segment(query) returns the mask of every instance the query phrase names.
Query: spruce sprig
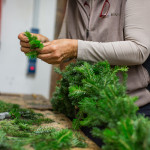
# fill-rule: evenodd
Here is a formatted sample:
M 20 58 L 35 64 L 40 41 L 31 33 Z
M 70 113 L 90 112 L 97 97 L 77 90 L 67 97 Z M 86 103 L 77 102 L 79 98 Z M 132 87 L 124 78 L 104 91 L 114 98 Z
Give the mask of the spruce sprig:
M 25 55 L 32 59 L 35 58 L 37 58 L 38 54 L 37 50 L 36 52 L 37 47 L 38 49 L 42 49 L 44 46 L 42 42 L 41 44 L 41 41 L 37 39 L 37 37 L 31 34 L 31 33 L 27 31 L 26 30 L 25 35 L 29 40 L 30 48 L 30 50 L 32 50 Z
M 133 120 L 129 118 L 124 119 L 117 123 L 117 125 L 115 128 L 107 129 L 104 130 L 101 135 L 103 138 L 105 144 L 102 149 L 105 150 L 143 150 L 149 150 L 150 148 L 150 120 L 147 118 L 142 117 L 144 116 L 138 116 L 138 118 L 134 120 Z

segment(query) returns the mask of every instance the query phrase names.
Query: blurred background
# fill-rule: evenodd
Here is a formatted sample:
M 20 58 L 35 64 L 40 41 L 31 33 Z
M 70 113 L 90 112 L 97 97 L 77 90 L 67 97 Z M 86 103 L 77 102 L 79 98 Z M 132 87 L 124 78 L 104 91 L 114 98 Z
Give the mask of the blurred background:
M 58 35 L 60 30 L 63 18 L 65 12 L 66 0 L 0 0 L 0 94 L 38 94 L 43 96 L 48 99 L 54 90 L 55 88 L 56 76 L 52 68 L 54 67 L 39 60 L 38 59 L 33 61 L 28 59 L 20 50 L 20 46 L 18 38 L 18 34 L 27 30 L 31 32 L 38 33 L 42 34 L 46 36 L 51 40 L 55 39 Z

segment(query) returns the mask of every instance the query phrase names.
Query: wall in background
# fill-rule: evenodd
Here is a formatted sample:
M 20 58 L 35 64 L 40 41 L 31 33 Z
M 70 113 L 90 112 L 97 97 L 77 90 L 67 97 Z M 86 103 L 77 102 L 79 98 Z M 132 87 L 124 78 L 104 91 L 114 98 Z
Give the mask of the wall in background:
M 27 76 L 27 58 L 24 54 L 20 52 L 20 48 L 19 41 L 17 38 L 18 34 L 26 30 L 30 30 L 32 26 L 33 1 L 34 0 L 3 0 L 2 9 L 2 31 L 1 36 L 0 59 L 0 92 L 5 93 L 10 93 L 37 94 L 41 94 L 47 98 L 49 97 L 50 79 L 51 69 L 51 65 L 45 63 L 38 59 L 37 66 L 37 71 L 35 77 Z M 40 6 L 39 25 L 40 33 L 46 36 L 52 40 L 54 36 L 54 32 L 56 11 L 56 0 L 40 0 Z

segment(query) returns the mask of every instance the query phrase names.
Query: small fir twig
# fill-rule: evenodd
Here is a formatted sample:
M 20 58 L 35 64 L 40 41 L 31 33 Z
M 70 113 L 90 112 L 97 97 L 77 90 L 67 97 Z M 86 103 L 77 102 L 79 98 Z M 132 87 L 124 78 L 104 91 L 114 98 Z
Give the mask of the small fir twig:
M 38 40 L 36 36 L 33 35 L 29 32 L 27 31 L 24 33 L 27 38 L 29 39 L 30 49 L 30 50 L 32 50 L 25 55 L 29 57 L 28 58 L 34 59 L 32 58 L 37 58 L 38 54 L 37 50 L 35 49 L 39 48 L 37 49 L 42 49 L 44 47 L 43 43 L 39 40 Z

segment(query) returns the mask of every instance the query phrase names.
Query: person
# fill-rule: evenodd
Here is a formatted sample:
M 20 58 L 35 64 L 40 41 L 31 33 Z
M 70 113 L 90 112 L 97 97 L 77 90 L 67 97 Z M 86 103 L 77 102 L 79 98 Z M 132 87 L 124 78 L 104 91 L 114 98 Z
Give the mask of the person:
M 150 50 L 150 21 L 149 17 L 150 1 L 148 0 L 91 0 L 68 0 L 67 5 L 66 12 L 63 23 L 62 28 L 59 39 L 53 41 L 49 41 L 46 37 L 38 34 L 38 39 L 44 43 L 44 47 L 39 53 L 38 58 L 50 64 L 59 64 L 69 59 L 75 59 L 95 62 L 107 60 L 111 65 L 124 65 L 128 66 L 127 93 L 131 96 L 137 96 L 140 98 L 134 103 L 139 106 L 139 113 L 143 113 L 150 118 L 150 94 L 149 90 L 150 76 L 150 56 L 149 58 Z M 20 41 L 21 46 L 21 50 L 25 53 L 30 52 L 28 40 L 21 32 L 18 37 Z M 118 76 L 121 78 L 121 75 Z

